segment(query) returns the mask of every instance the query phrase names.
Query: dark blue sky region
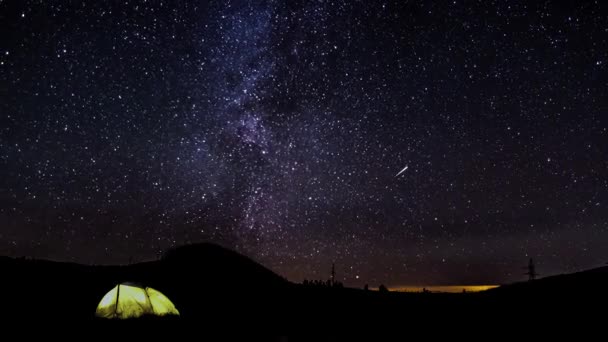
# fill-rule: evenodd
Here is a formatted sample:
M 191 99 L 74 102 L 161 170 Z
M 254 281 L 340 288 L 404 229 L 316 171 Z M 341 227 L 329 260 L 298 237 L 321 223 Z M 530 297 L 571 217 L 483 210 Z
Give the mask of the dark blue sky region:
M 0 6 L 0 254 L 92 263 L 121 263 L 154 259 L 167 248 L 200 241 L 214 241 L 244 253 L 291 280 L 327 278 L 332 261 L 345 285 L 495 283 L 525 279 L 523 267 L 532 256 L 541 275 L 575 271 L 604 264 L 608 259 L 608 6 L 605 2 L 455 1 L 30 1 L 4 0 Z

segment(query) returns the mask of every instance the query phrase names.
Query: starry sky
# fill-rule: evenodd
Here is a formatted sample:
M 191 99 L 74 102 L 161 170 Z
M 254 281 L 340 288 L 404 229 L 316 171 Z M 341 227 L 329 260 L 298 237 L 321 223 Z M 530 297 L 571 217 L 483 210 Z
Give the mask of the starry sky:
M 608 239 L 608 4 L 604 1 L 171 1 L 36 1 L 0 0 L 0 254 L 99 264 L 125 263 L 156 259 L 166 248 L 209 240 L 236 249 L 291 280 L 327 278 L 334 261 L 338 278 L 348 286 L 422 284 L 491 284 L 523 280 L 528 258 L 535 258 L 540 275 L 570 272 L 606 264 Z

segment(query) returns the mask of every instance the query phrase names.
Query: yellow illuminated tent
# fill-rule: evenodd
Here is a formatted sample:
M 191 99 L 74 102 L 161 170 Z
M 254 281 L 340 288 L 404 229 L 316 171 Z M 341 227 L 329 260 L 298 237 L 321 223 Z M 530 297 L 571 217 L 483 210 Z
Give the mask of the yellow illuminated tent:
M 142 287 L 130 284 L 119 284 L 107 293 L 102 299 L 97 307 L 96 312 L 97 317 L 122 319 L 133 318 L 149 315 L 163 316 L 166 315 L 179 315 L 178 311 L 170 300 L 160 292 L 150 287 Z

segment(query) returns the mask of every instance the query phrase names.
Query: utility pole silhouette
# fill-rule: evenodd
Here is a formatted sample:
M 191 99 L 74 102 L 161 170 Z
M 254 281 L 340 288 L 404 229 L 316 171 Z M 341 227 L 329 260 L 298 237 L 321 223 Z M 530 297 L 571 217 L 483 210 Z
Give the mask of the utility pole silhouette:
M 529 261 L 528 266 L 523 268 L 528 270 L 528 272 L 524 274 L 527 275 L 529 276 L 529 281 L 531 281 L 535 280 L 538 275 L 538 274 L 536 271 L 534 263 L 532 258 L 530 258 Z
M 335 263 L 332 263 L 331 278 L 331 285 L 334 286 L 335 284 Z

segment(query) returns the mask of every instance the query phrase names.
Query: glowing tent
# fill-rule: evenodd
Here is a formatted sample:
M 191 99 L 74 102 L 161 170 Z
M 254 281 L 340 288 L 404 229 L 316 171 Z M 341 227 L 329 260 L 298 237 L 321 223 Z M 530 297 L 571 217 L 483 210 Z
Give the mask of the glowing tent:
M 122 319 L 133 318 L 149 315 L 163 316 L 168 315 L 179 315 L 178 311 L 170 300 L 160 292 L 152 288 L 128 284 L 119 284 L 111 290 L 105 295 L 97 306 L 96 313 L 97 317 Z

